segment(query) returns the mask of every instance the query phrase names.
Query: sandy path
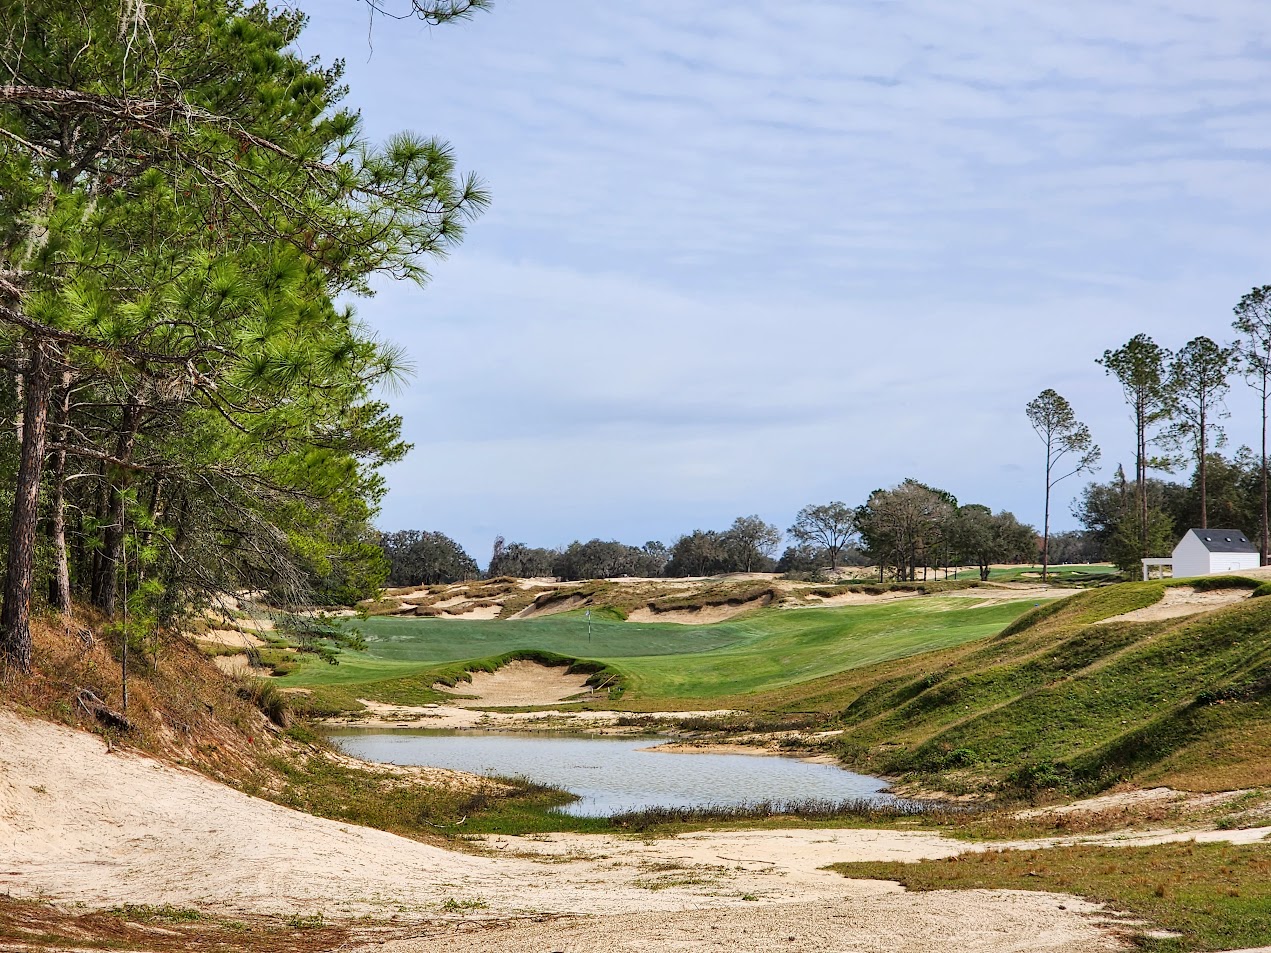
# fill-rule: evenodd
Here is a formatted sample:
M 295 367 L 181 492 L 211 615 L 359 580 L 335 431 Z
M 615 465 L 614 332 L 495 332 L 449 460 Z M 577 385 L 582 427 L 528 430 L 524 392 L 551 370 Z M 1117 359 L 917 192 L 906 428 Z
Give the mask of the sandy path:
M 1088 922 L 1084 930 L 1074 931 L 1073 924 L 1089 917 L 1085 905 L 1052 895 L 975 891 L 944 895 L 895 893 L 857 894 L 841 901 L 703 909 L 498 926 L 475 932 L 468 930 L 433 933 L 428 940 L 403 940 L 376 947 L 384 953 L 565 953 L 894 953 L 1087 953 L 1127 949 Z
M 1240 602 L 1250 597 L 1251 589 L 1223 589 L 1199 592 L 1188 586 L 1167 587 L 1161 599 L 1151 606 L 1129 612 L 1102 620 L 1097 625 L 1123 621 L 1151 621 L 1185 616 L 1213 610 Z
M 709 950 L 894 951 L 949 953 L 956 951 L 1086 951 L 1116 948 L 1086 904 L 1056 895 L 997 891 L 909 894 L 888 883 L 851 881 L 815 868 L 823 863 L 856 859 L 942 856 L 965 845 L 926 834 L 878 831 L 790 831 L 695 835 L 649 845 L 613 838 L 505 838 L 491 843 L 491 857 L 462 854 L 375 831 L 304 815 L 239 793 L 196 774 L 134 754 L 109 752 L 96 736 L 0 712 L 0 888 L 13 894 L 100 906 L 168 903 L 227 912 L 422 917 L 421 938 L 376 948 L 401 951 L 435 950 L 437 930 L 456 930 L 440 948 L 459 951 Z M 436 926 L 448 900 L 470 905 L 453 928 Z M 509 922 L 510 918 L 539 914 L 591 914 L 569 921 Z M 472 933 L 473 920 L 492 920 L 491 928 Z

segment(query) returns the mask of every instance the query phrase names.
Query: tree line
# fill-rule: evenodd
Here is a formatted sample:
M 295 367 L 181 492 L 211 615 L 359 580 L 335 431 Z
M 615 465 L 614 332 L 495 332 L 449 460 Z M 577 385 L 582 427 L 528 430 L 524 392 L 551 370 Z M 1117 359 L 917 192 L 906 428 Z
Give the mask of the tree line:
M 0 660 L 21 672 L 31 668 L 31 609 L 46 603 L 69 618 L 74 604 L 90 604 L 129 640 L 173 626 L 183 613 L 218 593 L 263 588 L 277 601 L 347 600 L 382 581 L 384 558 L 368 522 L 385 488 L 378 469 L 406 453 L 398 419 L 374 392 L 408 370 L 400 351 L 378 340 L 341 301 L 368 292 L 375 275 L 425 281 L 425 262 L 451 249 L 487 199 L 476 179 L 459 174 L 446 144 L 403 131 L 378 144 L 365 138 L 358 113 L 346 107 L 342 63 L 326 65 L 294 52 L 306 20 L 298 11 L 219 0 L 175 0 L 160 7 L 100 0 L 0 0 L 0 415 L 16 424 L 0 433 L 0 528 L 7 539 L 0 610 Z M 415 0 L 415 13 L 439 21 L 469 13 L 474 4 Z
M 654 540 L 638 546 L 598 539 L 577 541 L 558 549 L 535 547 L 497 537 L 485 576 L 551 577 L 563 580 L 621 577 L 685 577 L 740 572 L 777 572 L 810 576 L 845 565 L 878 567 L 879 579 L 915 580 L 940 571 L 973 564 L 986 580 L 992 563 L 1029 562 L 1038 554 L 1036 530 L 1009 513 L 978 504 L 961 505 L 951 494 L 909 478 L 893 488 L 875 490 L 863 504 L 853 507 L 837 501 L 803 507 L 786 532 L 756 515 L 739 517 L 725 530 L 692 530 L 668 545 Z M 437 532 L 400 531 L 380 534 L 379 541 L 389 565 L 388 584 L 400 586 L 454 582 L 478 577 L 476 562 L 453 540 Z
M 1090 483 L 1072 507 L 1100 554 L 1127 571 L 1136 571 L 1142 558 L 1167 554 L 1187 528 L 1208 528 L 1215 519 L 1222 526 L 1256 531 L 1262 563 L 1267 564 L 1271 543 L 1271 528 L 1268 524 L 1268 403 L 1271 396 L 1271 285 L 1253 288 L 1234 305 L 1233 340 L 1223 345 L 1201 334 L 1173 352 L 1143 333 L 1136 334 L 1123 346 L 1105 351 L 1096 361 L 1120 386 L 1134 433 L 1134 471 L 1131 479 L 1120 465 L 1111 483 Z M 1045 520 L 1043 526 L 1043 567 L 1046 561 L 1051 491 L 1058 481 L 1096 468 L 1101 452 L 1065 398 L 1048 388 L 1026 406 L 1026 416 L 1045 445 Z M 1241 447 L 1230 461 L 1218 452 L 1228 443 L 1224 421 L 1231 416 L 1225 402 L 1234 378 L 1242 378 L 1258 399 L 1260 410 L 1260 451 Z M 1171 473 L 1191 468 L 1190 484 L 1173 483 L 1151 476 L 1152 471 Z

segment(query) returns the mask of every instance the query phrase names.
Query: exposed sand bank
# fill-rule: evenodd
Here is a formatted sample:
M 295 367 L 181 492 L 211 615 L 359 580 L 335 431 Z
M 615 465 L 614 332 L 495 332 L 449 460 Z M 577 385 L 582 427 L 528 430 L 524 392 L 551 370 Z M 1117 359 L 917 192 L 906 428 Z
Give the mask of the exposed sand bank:
M 1102 620 L 1096 625 L 1125 621 L 1152 621 L 1186 616 L 1211 611 L 1240 602 L 1250 597 L 1251 589 L 1221 589 L 1206 591 L 1197 591 L 1189 586 L 1173 586 L 1165 589 L 1161 600 L 1151 606 L 1135 610 Z

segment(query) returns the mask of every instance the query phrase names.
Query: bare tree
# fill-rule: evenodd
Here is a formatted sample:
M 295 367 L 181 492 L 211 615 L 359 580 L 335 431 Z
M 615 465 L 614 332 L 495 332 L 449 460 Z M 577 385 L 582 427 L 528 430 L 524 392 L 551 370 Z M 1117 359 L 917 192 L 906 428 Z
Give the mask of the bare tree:
M 1047 579 L 1049 560 L 1049 518 L 1051 494 L 1054 486 L 1061 481 L 1078 473 L 1093 470 L 1097 465 L 1101 452 L 1098 446 L 1094 444 L 1088 426 L 1078 421 L 1068 401 L 1052 389 L 1047 388 L 1025 406 L 1026 414 L 1033 428 L 1045 446 L 1045 497 L 1042 554 L 1042 580 Z

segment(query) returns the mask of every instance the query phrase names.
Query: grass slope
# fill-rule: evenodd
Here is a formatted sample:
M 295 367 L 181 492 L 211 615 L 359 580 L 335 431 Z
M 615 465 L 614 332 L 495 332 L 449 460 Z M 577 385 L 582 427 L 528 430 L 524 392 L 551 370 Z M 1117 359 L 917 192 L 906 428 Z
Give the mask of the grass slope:
M 1088 592 L 1033 610 L 989 640 L 855 673 L 809 689 L 850 701 L 839 713 L 836 724 L 845 729 L 841 751 L 847 760 L 873 773 L 908 775 L 955 790 L 1006 784 L 1025 789 L 1060 787 L 1075 793 L 1102 789 L 1123 779 L 1207 790 L 1271 783 L 1271 599 L 1257 599 L 1196 616 L 1146 622 L 1092 623 L 1156 603 L 1169 582 L 1125 584 Z M 1208 579 L 1206 587 L 1257 585 L 1250 580 Z
M 545 652 L 569 659 L 588 659 L 621 677 L 627 689 L 623 707 L 640 708 L 730 704 L 756 692 L 779 693 L 788 686 L 862 666 L 980 639 L 999 631 L 1028 608 L 1029 603 L 1013 602 L 977 607 L 967 599 L 937 597 L 834 609 L 768 610 L 714 625 L 636 624 L 593 618 L 591 637 L 582 614 L 568 613 L 515 623 L 416 619 L 370 619 L 366 624 L 367 651 L 342 653 L 338 667 L 311 661 L 283 679 L 283 685 L 314 690 L 319 708 L 347 706 L 358 696 L 403 703 L 438 701 L 430 686 L 438 680 L 451 680 L 465 669 L 485 668 L 505 653 Z

